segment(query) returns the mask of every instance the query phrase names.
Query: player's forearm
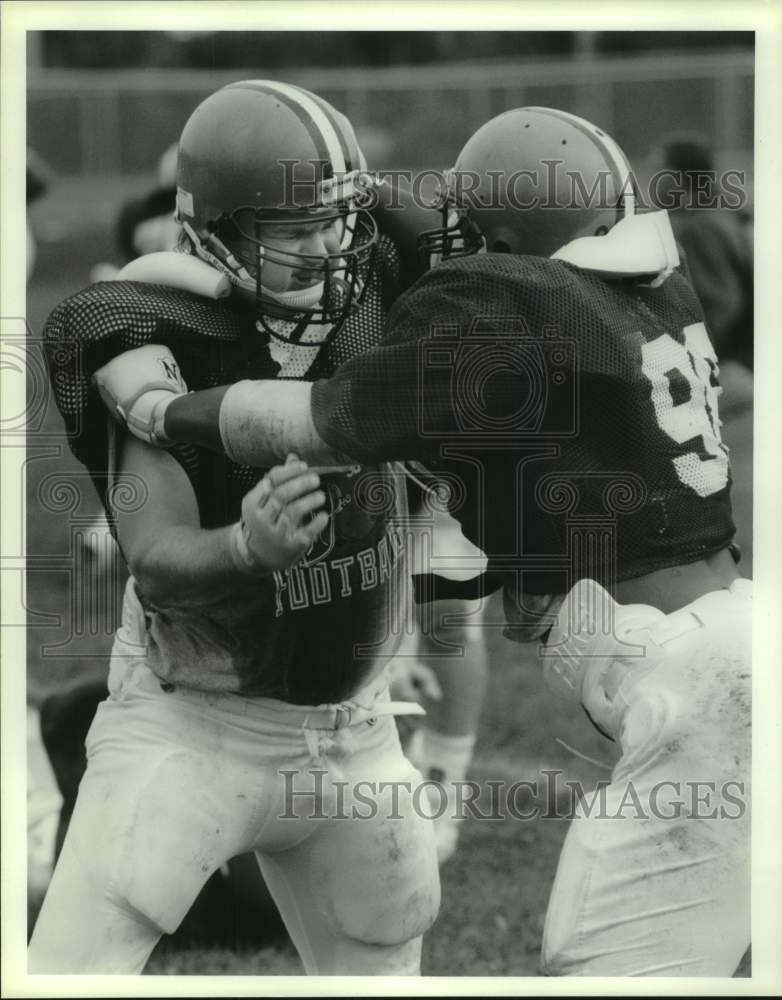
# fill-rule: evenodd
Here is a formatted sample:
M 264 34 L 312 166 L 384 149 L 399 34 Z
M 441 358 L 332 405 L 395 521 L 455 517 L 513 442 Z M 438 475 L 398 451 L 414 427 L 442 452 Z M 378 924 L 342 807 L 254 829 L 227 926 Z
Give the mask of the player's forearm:
M 145 597 L 156 607 L 191 607 L 210 604 L 238 592 L 246 593 L 248 585 L 248 573 L 240 568 L 234 548 L 233 525 L 209 531 L 185 525 L 168 528 L 157 536 L 152 544 L 139 551 L 126 553 L 130 569 Z
M 169 441 L 197 445 L 224 453 L 237 463 L 262 468 L 270 467 L 292 452 L 310 463 L 334 464 L 343 459 L 319 437 L 310 417 L 310 384 L 286 381 L 247 381 L 232 385 L 194 392 L 174 399 L 166 409 L 164 417 L 164 434 Z
M 238 463 L 265 469 L 294 453 L 311 464 L 333 465 L 419 458 L 425 461 L 425 448 L 418 432 L 417 398 L 410 387 L 391 385 L 383 366 L 385 356 L 375 357 L 368 376 L 344 370 L 327 406 L 314 410 L 313 384 L 289 380 L 243 381 L 235 384 L 189 393 L 171 351 L 163 345 L 149 344 L 118 356 L 96 372 L 93 378 L 109 411 L 139 440 L 160 448 L 176 442 L 191 444 L 222 452 Z M 408 366 L 417 362 L 417 343 L 403 347 Z M 441 397 L 450 408 L 450 374 Z M 394 414 L 395 419 L 383 422 L 385 413 Z M 348 416 L 346 428 L 337 416 Z M 373 433 L 364 434 L 369 423 Z
M 149 344 L 118 356 L 94 373 L 94 381 L 109 411 L 140 441 L 159 447 L 177 443 L 191 444 L 226 454 L 239 464 L 268 468 L 294 452 L 312 463 L 333 464 L 346 457 L 327 445 L 316 431 L 310 413 L 310 384 L 292 381 L 246 381 L 189 393 L 172 352 L 163 345 Z
M 341 454 L 329 446 L 318 433 L 312 420 L 310 404 L 311 384 L 291 381 L 242 381 L 229 387 L 221 401 L 219 417 L 219 434 L 225 453 L 237 463 L 265 467 L 283 460 L 289 453 L 294 453 L 308 463 L 332 465 L 351 461 L 352 456 Z
M 332 384 L 328 379 L 317 383 L 266 381 L 244 381 L 230 387 L 223 398 L 220 408 L 220 436 L 224 452 L 237 463 L 255 466 L 267 466 L 292 453 L 312 465 L 375 464 L 380 462 L 418 460 L 427 463 L 435 450 L 430 440 L 420 435 L 418 413 L 413 399 L 409 405 L 392 403 L 393 390 L 379 385 L 376 394 L 363 387 L 359 403 L 350 391 L 357 383 L 353 381 L 342 382 L 337 397 L 326 409 L 318 406 L 316 392 Z M 332 417 L 341 404 L 349 416 L 345 427 Z

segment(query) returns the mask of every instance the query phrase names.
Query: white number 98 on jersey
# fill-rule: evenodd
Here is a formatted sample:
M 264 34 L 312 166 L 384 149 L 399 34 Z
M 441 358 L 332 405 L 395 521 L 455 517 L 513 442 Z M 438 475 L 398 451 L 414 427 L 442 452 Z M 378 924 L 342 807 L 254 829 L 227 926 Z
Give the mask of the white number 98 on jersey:
M 719 370 L 716 356 L 703 323 L 699 322 L 684 327 L 684 345 L 667 333 L 642 345 L 642 371 L 652 385 L 651 399 L 658 424 L 662 431 L 678 445 L 692 443 L 693 448 L 671 459 L 679 481 L 692 488 L 700 497 L 707 497 L 725 488 L 729 478 L 728 450 L 721 440 L 718 412 L 718 398 L 722 391 L 718 381 Z

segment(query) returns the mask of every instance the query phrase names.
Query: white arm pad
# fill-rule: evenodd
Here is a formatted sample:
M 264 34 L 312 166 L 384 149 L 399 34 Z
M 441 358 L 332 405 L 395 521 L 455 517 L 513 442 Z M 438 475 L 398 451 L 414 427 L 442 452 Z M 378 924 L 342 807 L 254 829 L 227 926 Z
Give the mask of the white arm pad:
M 335 464 L 346 459 L 335 451 L 318 435 L 311 417 L 310 406 L 311 384 L 297 381 L 255 381 L 245 380 L 232 385 L 225 394 L 221 404 L 219 418 L 220 434 L 226 454 L 236 463 L 266 468 L 283 461 L 289 453 L 294 453 L 307 462 Z
M 163 432 L 163 419 L 166 408 L 176 397 L 188 393 L 174 356 L 166 346 L 149 344 L 121 354 L 95 372 L 93 379 L 108 410 L 137 437 L 149 444 L 160 445 L 169 443 Z
M 231 286 L 228 277 L 194 256 L 173 251 L 163 251 L 145 255 L 125 265 L 117 275 L 115 280 L 125 280 L 164 285 L 181 290 L 188 291 L 206 298 L 217 299 L 226 297 L 230 294 Z

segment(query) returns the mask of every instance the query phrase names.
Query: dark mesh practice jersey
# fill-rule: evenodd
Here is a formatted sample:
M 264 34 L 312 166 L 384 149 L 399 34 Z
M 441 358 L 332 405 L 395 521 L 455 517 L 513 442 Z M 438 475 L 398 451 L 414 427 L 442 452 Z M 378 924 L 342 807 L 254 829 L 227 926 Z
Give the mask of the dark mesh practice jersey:
M 580 577 L 590 576 L 606 584 L 697 559 L 727 545 L 733 537 L 727 452 L 719 435 L 717 363 L 698 302 L 688 282 L 676 271 L 658 289 L 630 280 L 608 281 L 565 263 L 540 258 L 490 254 L 458 259 L 439 265 L 399 299 L 390 316 L 384 344 L 342 366 L 331 379 L 313 386 L 312 409 L 317 430 L 333 448 L 362 460 L 419 459 L 452 481 L 452 513 L 461 520 L 466 535 L 490 556 L 490 567 L 511 577 L 515 593 L 562 594 Z
M 196 609 L 152 606 L 142 592 L 150 638 L 150 665 L 161 678 L 193 687 L 276 697 L 299 703 L 337 702 L 355 690 L 385 647 L 387 624 L 407 598 L 403 557 L 404 539 L 397 528 L 400 494 L 388 468 L 368 467 L 356 475 L 329 476 L 323 483 L 333 514 L 328 529 L 299 566 L 261 582 L 249 580 L 222 601 Z M 248 379 L 275 378 L 279 370 L 263 337 L 256 331 L 253 313 L 230 298 L 216 301 L 166 287 L 129 282 L 109 282 L 93 286 L 61 303 L 49 318 L 44 333 L 51 380 L 74 454 L 89 469 L 103 502 L 107 503 L 111 421 L 90 379 L 95 370 L 123 351 L 149 343 L 169 346 L 191 391 Z M 328 376 L 338 364 L 380 342 L 388 309 L 398 292 L 396 251 L 383 237 L 362 306 L 345 323 L 335 339 L 321 351 L 306 378 Z M 184 444 L 171 448 L 193 485 L 203 528 L 219 527 L 239 520 L 242 497 L 266 471 L 236 464 L 221 455 Z

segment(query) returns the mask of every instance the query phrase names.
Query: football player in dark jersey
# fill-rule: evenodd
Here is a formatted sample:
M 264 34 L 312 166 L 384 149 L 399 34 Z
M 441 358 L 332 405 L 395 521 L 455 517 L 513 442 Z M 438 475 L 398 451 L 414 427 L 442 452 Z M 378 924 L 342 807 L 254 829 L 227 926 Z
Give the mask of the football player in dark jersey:
M 160 936 L 175 929 L 207 878 L 230 857 L 253 850 L 308 973 L 418 974 L 422 937 L 440 905 L 433 826 L 414 804 L 419 775 L 402 754 L 393 716 L 422 710 L 389 698 L 385 666 L 394 652 L 410 602 L 403 532 L 405 513 L 399 474 L 388 464 L 331 468 L 320 477 L 292 455 L 265 474 L 195 446 L 154 447 L 110 426 L 90 375 L 118 352 L 141 345 L 156 370 L 152 392 L 159 399 L 172 384 L 197 390 L 245 378 L 309 379 L 330 374 L 339 363 L 380 340 L 387 308 L 399 292 L 396 252 L 362 206 L 371 182 L 350 123 L 324 100 L 295 86 L 252 80 L 226 87 L 200 104 L 185 126 L 179 148 L 177 211 L 191 256 L 177 255 L 187 277 L 204 260 L 210 277 L 194 291 L 124 280 L 98 284 L 64 302 L 50 317 L 45 333 L 55 394 L 76 454 L 90 471 L 132 572 L 110 666 L 109 699 L 101 704 L 87 738 L 88 765 L 60 857 L 31 940 L 28 969 L 37 973 L 140 972 Z
M 522 108 L 487 122 L 465 145 L 443 194 L 443 226 L 422 235 L 422 248 L 441 262 L 395 303 L 383 344 L 340 366 L 330 379 L 294 385 L 249 380 L 193 398 L 170 395 L 154 412 L 141 401 L 138 433 L 170 440 L 194 440 L 251 464 L 265 464 L 292 451 L 318 462 L 418 459 L 453 479 L 454 512 L 468 537 L 488 555 L 490 577 L 502 586 L 509 638 L 538 641 L 545 674 L 554 686 L 583 705 L 597 727 L 620 744 L 621 758 L 599 800 L 581 808 L 568 833 L 548 909 L 543 946 L 543 968 L 555 975 L 731 975 L 749 943 L 749 772 L 751 584 L 736 569 L 728 455 L 720 437 L 718 365 L 696 296 L 682 271 L 666 213 L 635 214 L 632 174 L 624 154 L 602 129 L 555 109 Z M 136 403 L 143 377 L 115 383 L 120 398 Z

